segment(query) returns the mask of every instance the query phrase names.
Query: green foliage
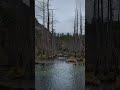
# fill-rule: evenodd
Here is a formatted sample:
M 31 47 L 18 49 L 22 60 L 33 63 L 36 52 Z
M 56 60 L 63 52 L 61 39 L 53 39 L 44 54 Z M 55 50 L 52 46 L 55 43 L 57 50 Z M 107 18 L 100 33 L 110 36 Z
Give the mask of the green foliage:
M 73 36 L 66 34 L 68 35 L 64 35 L 60 36 L 60 39 L 64 41 L 69 41 L 73 39 Z

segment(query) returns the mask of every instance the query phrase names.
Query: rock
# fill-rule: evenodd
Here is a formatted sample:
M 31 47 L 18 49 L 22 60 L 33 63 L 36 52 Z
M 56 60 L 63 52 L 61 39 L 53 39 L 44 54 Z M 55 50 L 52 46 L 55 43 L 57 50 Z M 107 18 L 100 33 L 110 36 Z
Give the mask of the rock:
M 77 62 L 76 58 L 72 57 L 71 57 L 65 62 L 76 63 L 77 63 Z

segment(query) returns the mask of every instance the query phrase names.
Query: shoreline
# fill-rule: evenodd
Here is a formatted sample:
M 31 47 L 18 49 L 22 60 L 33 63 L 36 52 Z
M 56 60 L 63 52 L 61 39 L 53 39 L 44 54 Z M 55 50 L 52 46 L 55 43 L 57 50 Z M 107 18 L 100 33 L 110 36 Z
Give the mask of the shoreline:
M 85 66 L 85 63 L 80 61 L 74 62 L 61 61 L 57 60 L 41 60 L 43 61 L 38 61 L 34 63 L 37 64 L 43 64 L 52 63 L 61 62 L 65 62 L 69 64 L 84 64 Z

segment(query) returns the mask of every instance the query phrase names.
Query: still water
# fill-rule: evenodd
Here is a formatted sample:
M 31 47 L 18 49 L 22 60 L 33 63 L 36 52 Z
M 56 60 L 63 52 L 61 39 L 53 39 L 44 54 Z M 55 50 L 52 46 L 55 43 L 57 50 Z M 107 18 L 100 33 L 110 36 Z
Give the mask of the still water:
M 36 87 L 35 85 L 36 89 L 37 90 L 85 90 L 85 65 L 81 64 L 70 64 L 66 63 L 63 59 L 63 61 L 59 61 L 57 60 L 56 62 L 52 63 L 43 64 L 39 64 L 35 65 L 35 75 L 36 81 L 35 79 Z

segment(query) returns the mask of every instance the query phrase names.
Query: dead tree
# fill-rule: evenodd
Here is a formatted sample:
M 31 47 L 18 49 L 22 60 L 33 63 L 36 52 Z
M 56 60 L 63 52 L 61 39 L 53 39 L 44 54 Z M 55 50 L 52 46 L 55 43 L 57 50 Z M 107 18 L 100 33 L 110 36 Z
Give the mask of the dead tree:
M 51 15 L 52 13 L 51 18 L 51 30 L 52 28 L 51 33 L 51 43 L 52 55 L 54 55 L 55 51 L 55 37 L 54 33 L 55 35 L 54 23 L 54 19 L 53 10 L 55 9 L 51 9 L 52 11 Z
M 50 19 L 49 8 L 49 0 L 47 2 L 47 28 L 48 32 L 49 32 L 50 23 Z M 46 47 L 46 53 L 48 58 L 49 54 L 49 47 L 50 49 L 49 45 L 50 47 L 49 42 L 49 33 L 48 33 L 46 33 L 46 42 L 47 46 Z
M 45 26 L 45 1 L 43 0 L 43 26 Z
M 83 42 L 82 31 L 82 18 L 81 7 L 80 8 L 80 34 L 79 41 L 80 45 L 79 43 L 80 49 L 80 56 L 82 56 L 83 47 L 83 43 L 82 40 Z
M 74 50 L 75 56 L 76 58 L 76 54 L 78 49 L 78 10 L 77 7 L 75 13 L 74 26 Z

